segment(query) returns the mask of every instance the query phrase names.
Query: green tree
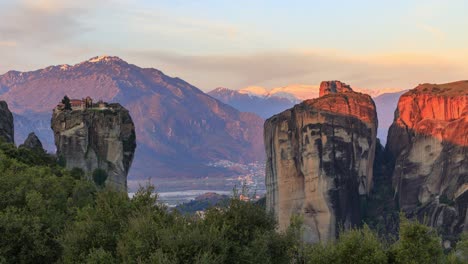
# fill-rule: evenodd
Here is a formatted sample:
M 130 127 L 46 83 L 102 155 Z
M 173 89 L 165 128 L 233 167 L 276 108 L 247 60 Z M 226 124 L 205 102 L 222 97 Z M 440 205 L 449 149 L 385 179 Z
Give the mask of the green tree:
M 338 259 L 338 263 L 371 264 L 371 263 L 380 264 L 387 263 L 387 256 L 384 250 L 381 242 L 375 233 L 366 225 L 362 228 L 349 230 L 341 234 L 336 244 L 335 252 Z
M 337 240 L 333 242 L 323 242 L 308 246 L 306 250 L 306 263 L 323 264 L 330 263 L 345 264 L 349 263 L 358 264 L 362 263 L 365 264 L 370 263 L 383 264 L 387 263 L 387 256 L 382 243 L 375 232 L 366 225 L 361 229 L 353 229 L 342 232 Z
M 311 245 L 308 246 L 305 253 L 306 263 L 315 264 L 323 264 L 336 263 L 340 263 L 337 256 L 336 249 L 333 243 L 329 242 L 330 243 L 318 243 Z M 350 263 L 352 262 L 347 262 Z
M 72 109 L 69 97 L 66 95 L 65 95 L 61 102 L 62 102 L 63 105 L 64 103 L 64 110 L 72 110 Z
M 94 170 L 92 175 L 93 179 L 93 180 L 97 186 L 102 187 L 104 187 L 107 179 L 108 175 L 106 171 L 100 168 L 98 168 Z
M 161 246 L 159 235 L 161 229 L 165 229 L 165 225 L 172 225 L 173 221 L 167 211 L 167 208 L 157 203 L 157 196 L 154 192 L 154 186 L 149 185 L 145 187 L 140 187 L 131 200 L 131 207 L 132 211 L 131 216 L 128 222 L 127 228 L 119 239 L 117 249 L 119 257 L 124 263 L 151 263 L 150 259 L 154 258 L 154 252 L 158 250 Z
M 461 240 L 456 244 L 456 254 L 458 255 L 459 259 L 465 262 L 466 263 L 468 263 L 468 232 L 463 232 L 461 236 Z
M 272 252 L 268 247 L 275 246 L 265 240 L 269 237 L 274 238 L 273 233 L 276 232 L 276 223 L 272 215 L 269 214 L 258 205 L 250 202 L 245 202 L 235 198 L 230 201 L 229 206 L 225 209 L 221 209 L 213 208 L 207 211 L 204 223 L 211 229 L 220 230 L 227 244 L 225 263 L 245 263 L 259 255 L 262 250 Z M 274 252 L 287 254 L 287 250 Z M 270 263 L 269 259 L 265 259 L 264 263 Z M 261 246 L 265 248 L 258 248 Z
M 453 264 L 457 264 L 468 263 L 468 232 L 464 232 L 463 234 L 462 232 L 461 238 L 457 243 L 455 249 L 454 248 L 447 257 L 447 263 Z
M 443 251 L 440 239 L 437 235 L 434 229 L 431 228 L 416 221 L 409 220 L 402 215 L 400 217 L 400 223 L 399 240 L 394 244 L 391 253 L 390 251 L 391 257 L 395 263 L 408 264 L 442 263 L 443 259 Z
M 76 167 L 75 167 L 70 171 L 70 175 L 75 179 L 80 180 L 78 179 L 83 179 L 85 174 L 85 171 L 84 173 L 83 169 Z
M 119 238 L 126 227 L 131 210 L 131 205 L 127 194 L 123 192 L 118 192 L 107 189 L 104 189 L 97 193 L 95 201 L 95 206 L 91 205 L 78 209 L 77 215 L 74 221 L 70 223 L 61 236 L 59 240 L 63 247 L 63 261 L 67 263 L 81 263 L 85 262 L 91 253 L 101 248 L 104 251 L 112 255 L 113 258 L 116 257 L 117 245 Z
M 0 144 L 0 256 L 0 260 L 9 263 L 54 263 L 61 257 L 62 247 L 57 240 L 67 223 L 71 222 L 76 212 L 73 194 L 78 186 L 83 182 L 82 189 L 90 188 L 95 189 L 82 181 L 78 181 L 72 178 L 68 172 L 64 171 L 56 165 L 47 161 L 48 157 L 45 153 L 36 153 L 13 148 Z M 87 202 L 80 203 L 85 207 Z
M 111 253 L 101 248 L 97 248 L 99 249 L 92 249 L 86 258 L 85 263 L 88 264 L 112 264 L 116 263 L 116 261 L 114 257 L 113 257 Z

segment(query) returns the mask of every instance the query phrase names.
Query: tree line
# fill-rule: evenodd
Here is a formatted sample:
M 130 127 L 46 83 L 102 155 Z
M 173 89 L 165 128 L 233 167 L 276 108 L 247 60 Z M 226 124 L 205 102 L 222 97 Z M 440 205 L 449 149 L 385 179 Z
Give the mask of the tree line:
M 336 241 L 311 245 L 303 243 L 301 239 L 301 217 L 293 217 L 291 226 L 284 232 L 277 232 L 275 219 L 260 205 L 231 198 L 226 207 L 208 209 L 203 217 L 184 214 L 171 210 L 159 202 L 153 186 L 141 187 L 131 199 L 126 193 L 113 191 L 101 183 L 87 180 L 79 170 L 68 171 L 58 164 L 54 157 L 44 153 L 22 148 L 16 148 L 13 144 L 0 143 L 0 263 L 406 263 L 468 263 L 468 239 L 464 236 L 450 252 L 444 252 L 440 238 L 434 230 L 420 223 L 401 217 L 399 228 L 399 236 L 392 239 L 382 238 L 367 226 L 342 232 Z

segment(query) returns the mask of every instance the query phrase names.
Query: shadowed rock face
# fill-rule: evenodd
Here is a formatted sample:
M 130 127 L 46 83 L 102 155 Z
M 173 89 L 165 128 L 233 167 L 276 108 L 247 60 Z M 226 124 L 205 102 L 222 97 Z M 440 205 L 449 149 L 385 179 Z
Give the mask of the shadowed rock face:
M 324 241 L 335 238 L 340 225 L 346 228 L 361 224 L 360 199 L 368 193 L 372 185 L 373 163 L 376 143 L 377 118 L 374 104 L 370 96 L 354 92 L 346 85 L 340 82 L 322 82 L 321 87 L 348 87 L 344 89 L 324 89 L 320 98 L 306 101 L 269 119 L 265 123 L 264 135 L 267 158 L 266 175 L 267 197 L 267 208 L 275 213 L 281 230 L 284 230 L 289 225 L 291 216 L 301 214 L 304 218 L 304 240 L 311 242 Z
M 44 152 L 43 146 L 41 142 L 34 132 L 30 133 L 22 145 L 18 146 L 21 147 L 28 148 L 28 149 L 40 151 Z
M 4 101 L 0 101 L 0 137 L 6 142 L 10 143 L 14 143 L 14 131 L 13 116 L 8 107 L 8 104 Z
M 126 191 L 127 187 L 127 175 L 132 163 L 136 146 L 135 129 L 134 125 L 128 110 L 117 104 L 110 104 L 108 109 L 102 110 L 93 109 L 66 111 L 54 110 L 51 122 L 52 129 L 54 133 L 57 150 L 57 155 L 65 160 L 67 168 L 71 169 L 75 167 L 81 168 L 86 172 L 88 176 L 91 176 L 94 170 L 98 168 L 105 170 L 108 175 L 105 184 L 120 190 Z
M 393 174 L 393 183 L 400 207 L 403 211 L 421 219 L 427 217 L 430 225 L 437 227 L 447 239 L 463 230 L 468 230 L 467 214 L 468 194 L 468 81 L 462 81 L 443 85 L 423 84 L 402 95 L 399 101 L 394 121 L 389 131 L 386 150 L 393 156 L 395 163 Z

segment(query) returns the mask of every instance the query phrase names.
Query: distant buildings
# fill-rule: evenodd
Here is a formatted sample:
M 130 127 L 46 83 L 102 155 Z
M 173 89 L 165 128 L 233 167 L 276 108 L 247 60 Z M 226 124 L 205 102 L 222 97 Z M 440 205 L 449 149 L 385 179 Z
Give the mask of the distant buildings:
M 239 196 L 239 200 L 244 201 L 250 201 L 250 197 L 246 195 L 240 194 Z
M 87 98 L 77 99 L 70 99 L 70 103 L 72 110 L 76 110 L 95 109 L 106 109 L 108 106 L 108 104 L 100 99 L 97 103 L 93 104 L 93 99 L 89 96 L 85 97 Z M 56 109 L 61 111 L 65 109 L 65 103 L 61 102 L 57 105 Z

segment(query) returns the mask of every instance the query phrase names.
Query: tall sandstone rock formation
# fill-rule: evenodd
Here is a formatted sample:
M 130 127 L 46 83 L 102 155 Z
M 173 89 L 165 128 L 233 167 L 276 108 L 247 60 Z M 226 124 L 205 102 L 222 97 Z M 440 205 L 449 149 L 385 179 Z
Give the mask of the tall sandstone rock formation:
M 0 137 L 6 142 L 10 143 L 14 143 L 14 129 L 13 116 L 8 107 L 8 104 L 4 101 L 0 101 Z
M 370 96 L 355 92 L 347 85 L 338 81 L 321 82 L 319 98 L 305 101 L 292 108 L 272 117 L 265 122 L 264 137 L 267 157 L 266 174 L 267 196 L 267 208 L 275 213 L 281 230 L 287 228 L 293 215 L 300 215 L 304 217 L 304 239 L 309 242 L 324 241 L 335 238 L 340 226 L 347 228 L 361 223 L 360 206 L 360 199 L 368 194 L 372 185 L 373 165 L 376 143 L 377 119 L 375 106 Z
M 71 169 L 76 167 L 84 170 L 89 178 L 97 168 L 106 171 L 108 176 L 105 184 L 119 190 L 127 191 L 127 175 L 132 163 L 136 146 L 135 129 L 132 119 L 128 111 L 119 104 L 111 104 L 105 109 L 76 109 L 71 111 L 55 109 L 54 110 L 51 122 L 51 127 L 54 132 L 55 144 L 57 148 L 57 157 L 64 159 L 67 168 Z
M 236 168 L 213 167 L 209 164 L 223 160 L 246 164 L 257 161 L 263 161 L 265 156 L 262 135 L 263 119 L 253 113 L 243 113 L 211 97 L 196 87 L 177 77 L 171 77 L 156 69 L 139 67 L 117 57 L 107 56 L 100 56 L 72 65 L 59 65 L 28 72 L 10 71 L 0 76 L 0 100 L 6 100 L 15 114 L 16 139 L 22 143 L 31 131 L 35 132 L 47 150 L 54 151 L 53 134 L 50 128 L 50 111 L 65 94 L 73 98 L 80 98 L 85 95 L 106 101 L 117 101 L 130 111 L 137 135 L 138 146 L 129 176 L 129 188 L 136 190 L 140 181 L 145 181 L 150 177 L 158 182 L 158 190 L 182 190 L 188 186 L 192 188 L 205 188 L 218 187 L 221 178 L 241 175 Z M 190 180 L 209 177 L 209 181 L 197 182 L 195 187 Z
M 463 230 L 468 231 L 467 205 L 468 201 L 468 80 L 440 85 L 432 84 L 423 84 L 402 95 L 399 101 L 394 120 L 389 132 L 386 150 L 394 157 L 393 183 L 400 208 L 411 216 L 417 217 L 421 219 L 426 218 L 430 225 L 438 228 L 443 235 L 449 239 Z

